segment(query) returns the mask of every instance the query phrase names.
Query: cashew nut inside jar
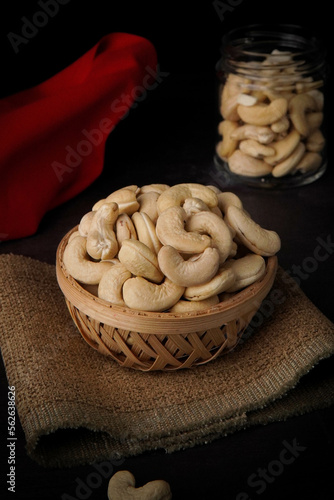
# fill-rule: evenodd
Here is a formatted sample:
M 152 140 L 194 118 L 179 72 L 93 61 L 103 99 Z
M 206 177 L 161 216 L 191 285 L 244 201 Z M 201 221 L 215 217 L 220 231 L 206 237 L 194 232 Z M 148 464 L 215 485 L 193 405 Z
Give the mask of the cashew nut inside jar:
M 225 172 L 236 181 L 250 185 L 269 187 L 283 187 L 305 185 L 320 178 L 327 169 L 326 144 L 326 78 L 327 66 L 325 49 L 319 40 L 300 26 L 279 26 L 275 28 L 260 25 L 238 28 L 225 35 L 222 42 L 221 57 L 216 67 L 219 80 L 218 110 L 220 118 L 217 128 L 217 141 L 215 151 L 215 163 L 217 168 Z

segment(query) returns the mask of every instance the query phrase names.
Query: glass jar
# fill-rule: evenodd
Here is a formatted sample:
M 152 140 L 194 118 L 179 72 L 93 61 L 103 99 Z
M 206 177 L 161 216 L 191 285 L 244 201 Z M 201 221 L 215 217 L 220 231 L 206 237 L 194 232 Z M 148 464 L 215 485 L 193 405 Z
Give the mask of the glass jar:
M 315 181 L 326 171 L 326 128 L 325 104 L 326 65 L 324 48 L 317 39 L 300 26 L 281 25 L 275 28 L 259 25 L 234 29 L 223 38 L 221 58 L 217 65 L 217 72 L 219 80 L 219 112 L 222 118 L 218 125 L 218 135 L 215 156 L 215 166 L 233 181 L 249 185 L 269 188 L 299 186 Z

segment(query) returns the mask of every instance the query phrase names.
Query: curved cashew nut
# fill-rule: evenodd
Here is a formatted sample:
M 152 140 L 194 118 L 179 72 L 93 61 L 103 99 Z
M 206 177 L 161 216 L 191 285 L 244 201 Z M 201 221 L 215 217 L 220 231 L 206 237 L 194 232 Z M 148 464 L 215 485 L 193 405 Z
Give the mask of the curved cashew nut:
M 298 164 L 297 163 L 296 170 L 297 170 L 303 173 L 307 173 L 318 170 L 318 169 L 321 165 L 323 160 L 322 157 L 319 153 L 313 152 L 306 152 L 304 156 Z
M 138 240 L 124 240 L 118 254 L 119 261 L 134 275 L 144 277 L 156 283 L 160 283 L 164 277 L 159 267 L 157 257 L 155 253 L 143 243 Z
M 157 255 L 162 245 L 158 238 L 156 234 L 156 230 L 155 226 L 153 222 L 148 215 L 144 212 L 135 212 L 132 216 L 132 220 L 135 227 L 138 239 L 148 247 Z
M 139 204 L 137 200 L 136 195 L 138 189 L 138 187 L 133 185 L 133 189 L 129 188 L 123 188 L 113 192 L 109 195 L 106 199 L 100 200 L 93 206 L 93 210 L 98 210 L 103 203 L 109 203 L 113 202 L 118 204 L 119 209 L 119 213 L 126 213 L 130 215 L 139 209 Z M 135 187 L 137 188 L 137 190 L 134 190 Z
M 271 147 L 274 149 L 275 153 L 271 156 L 266 157 L 265 161 L 272 166 L 277 164 L 289 157 L 298 145 L 300 141 L 301 137 L 299 133 L 296 129 L 293 129 L 285 138 L 278 141 L 272 143 Z
M 115 226 L 116 238 L 118 243 L 118 247 L 120 248 L 124 240 L 131 239 L 138 239 L 136 231 L 132 221 L 129 215 L 125 213 L 123 213 L 118 216 Z
M 133 276 L 131 273 L 123 264 L 119 263 L 120 264 L 114 264 L 112 268 L 103 274 L 103 275 L 98 286 L 98 297 L 107 301 L 113 304 L 123 306 L 125 305 L 122 294 L 122 287 L 125 281 Z
M 275 154 L 275 150 L 271 147 L 267 145 L 262 144 L 255 140 L 251 139 L 247 139 L 240 142 L 239 147 L 242 152 L 246 154 L 255 158 L 262 159 L 265 157 L 270 156 Z
M 222 137 L 222 140 L 218 143 L 217 148 L 217 153 L 222 159 L 226 159 L 234 152 L 238 145 L 238 141 L 231 137 L 233 133 L 239 127 L 237 122 L 228 120 L 223 120 L 225 121 L 220 122 L 218 129 L 219 133 Z
M 180 254 L 173 247 L 166 245 L 161 248 L 158 254 L 158 262 L 161 270 L 167 278 L 178 285 L 186 287 L 204 283 L 212 279 L 219 267 L 219 252 L 214 248 L 208 247 L 199 255 L 194 259 L 184 260 Z
M 155 312 L 164 311 L 172 307 L 181 297 L 185 288 L 172 282 L 167 278 L 160 284 L 153 283 L 142 277 L 135 277 L 127 280 L 123 286 L 123 299 L 127 306 L 133 309 Z
M 290 125 L 290 123 L 289 119 L 285 116 L 279 120 L 275 122 L 271 125 L 271 129 L 274 133 L 278 133 L 279 134 L 285 132 L 289 129 Z
M 160 214 L 167 209 L 171 207 L 176 206 L 180 207 L 184 202 L 188 198 L 194 197 L 199 198 L 210 208 L 212 208 L 218 205 L 217 197 L 213 190 L 206 186 L 201 184 L 195 183 L 182 183 L 170 187 L 161 194 L 157 201 L 158 213 Z
M 230 206 L 225 217 L 228 224 L 232 226 L 235 230 L 238 238 L 247 248 L 256 254 L 263 256 L 271 256 L 276 254 L 280 250 L 281 244 L 280 237 L 275 231 L 264 229 L 258 224 L 243 210 L 235 206 Z
M 218 295 L 223 292 L 232 286 L 235 280 L 235 275 L 232 269 L 228 268 L 224 264 L 218 271 L 214 277 L 208 282 L 200 285 L 191 286 L 186 288 L 183 294 L 183 297 L 188 300 L 195 301 L 201 301 L 209 298 L 213 296 Z
M 155 480 L 147 483 L 143 486 L 135 489 L 135 478 L 129 471 L 123 470 L 125 471 L 119 471 L 114 474 L 109 481 L 107 494 L 109 500 L 171 500 L 172 496 L 169 484 L 163 480 Z
M 97 210 L 91 223 L 89 232 L 87 236 L 87 253 L 93 258 L 99 260 L 112 259 L 116 254 L 118 250 L 118 245 L 115 233 L 113 229 L 118 216 L 118 205 L 112 202 L 102 204 L 98 210 Z
M 303 93 L 299 94 L 292 98 L 289 104 L 289 110 L 290 118 L 294 126 L 301 136 L 306 137 L 309 135 L 310 131 L 308 123 L 306 118 L 306 114 L 310 111 L 318 111 L 316 103 L 314 99 L 310 94 Z
M 212 241 L 212 246 L 218 250 L 219 256 L 219 263 L 221 264 L 226 260 L 230 253 L 232 248 L 232 238 L 230 230 L 224 220 L 214 213 L 203 211 L 191 216 L 186 223 L 185 229 L 188 231 L 208 235 Z
M 279 163 L 273 168 L 272 175 L 276 178 L 284 176 L 288 174 L 294 173 L 295 168 L 302 158 L 305 152 L 306 147 L 303 142 L 300 142 L 295 149 L 288 158 Z
M 241 200 L 236 194 L 232 192 L 227 191 L 225 192 L 221 192 L 218 196 L 218 205 L 223 214 L 225 214 L 226 213 L 229 206 L 232 205 L 236 206 L 240 208 L 243 208 L 243 204 Z
M 148 192 L 152 192 L 152 191 L 157 193 L 160 194 L 164 191 L 170 187 L 170 186 L 166 184 L 153 183 L 151 184 L 142 186 L 140 189 L 140 194 L 146 193 Z
M 206 235 L 202 235 L 196 232 L 189 232 L 185 230 L 185 226 L 187 219 L 186 211 L 181 207 L 177 206 L 172 206 L 165 210 L 159 215 L 156 226 L 156 233 L 160 241 L 164 245 L 170 245 L 180 252 L 189 253 L 202 253 L 206 248 L 211 246 L 211 238 Z
M 239 175 L 251 177 L 257 177 L 269 175 L 272 171 L 272 167 L 265 161 L 247 155 L 240 150 L 236 150 L 231 156 L 228 163 L 231 172 L 235 173 Z
M 160 195 L 158 192 L 153 191 L 149 191 L 141 194 L 137 197 L 137 200 L 140 206 L 139 208 L 139 212 L 143 212 L 147 214 L 150 218 L 154 224 L 155 224 L 158 217 L 157 202 L 157 198 L 158 199 Z
M 233 285 L 226 290 L 227 293 L 235 292 L 240 290 L 250 285 L 260 279 L 264 276 L 266 269 L 265 259 L 261 256 L 256 254 L 249 254 L 245 256 L 235 260 L 232 259 L 226 263 L 225 267 L 232 269 L 235 275 L 235 281 Z
M 193 301 L 180 299 L 168 312 L 175 313 L 180 313 L 194 311 L 205 310 L 213 306 L 217 305 L 220 301 L 218 295 L 214 295 L 209 298 L 197 301 Z
M 231 138 L 237 141 L 248 139 L 253 139 L 257 141 L 262 144 L 268 144 L 272 142 L 275 138 L 275 134 L 273 130 L 269 127 L 246 124 L 238 127 L 235 131 L 231 133 Z
M 78 236 L 69 241 L 64 251 L 63 258 L 63 262 L 68 272 L 73 278 L 81 283 L 92 285 L 95 285 L 99 283 L 104 273 L 108 271 L 114 264 L 107 262 L 92 262 L 86 250 L 86 237 Z
M 78 230 L 81 236 L 87 237 L 91 226 L 91 224 L 96 212 L 95 211 L 91 211 L 87 213 L 81 218 L 78 228 Z
M 244 93 L 248 83 L 251 81 L 241 76 L 230 73 L 225 84 L 221 95 L 220 110 L 222 116 L 225 119 L 233 121 L 239 121 L 239 116 L 237 110 L 239 103 L 238 101 L 240 93 Z
M 239 105 L 237 109 L 239 115 L 242 121 L 254 125 L 263 126 L 270 125 L 275 122 L 281 119 L 287 113 L 288 107 L 288 101 L 284 98 L 273 99 L 270 104 L 264 104 L 260 103 L 253 106 L 249 106 Z

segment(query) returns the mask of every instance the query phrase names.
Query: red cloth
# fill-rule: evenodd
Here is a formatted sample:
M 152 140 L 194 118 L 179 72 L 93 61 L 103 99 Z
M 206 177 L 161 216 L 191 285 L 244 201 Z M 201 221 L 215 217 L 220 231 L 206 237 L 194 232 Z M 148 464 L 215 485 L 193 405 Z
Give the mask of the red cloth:
M 16 239 L 34 234 L 42 218 L 47 211 L 72 198 L 90 185 L 100 174 L 103 168 L 106 139 L 116 124 L 124 117 L 135 100 L 154 84 L 157 65 L 156 52 L 151 42 L 139 36 L 123 33 L 113 33 L 104 37 L 92 48 L 72 64 L 46 81 L 36 86 L 0 100 L 0 122 L 1 138 L 0 161 L 0 240 Z

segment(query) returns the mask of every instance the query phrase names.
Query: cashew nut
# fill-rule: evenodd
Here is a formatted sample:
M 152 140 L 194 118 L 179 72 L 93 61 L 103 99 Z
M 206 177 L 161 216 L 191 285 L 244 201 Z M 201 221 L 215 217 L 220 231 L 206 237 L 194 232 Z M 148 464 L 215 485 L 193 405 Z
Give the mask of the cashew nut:
M 149 191 L 141 194 L 137 197 L 137 200 L 140 206 L 139 208 L 139 212 L 145 212 L 150 218 L 154 224 L 155 224 L 158 217 L 157 202 L 157 200 L 160 195 L 158 192 L 153 191 Z
M 137 239 L 137 234 L 135 228 L 131 219 L 129 215 L 125 213 L 123 213 L 118 216 L 115 226 L 116 238 L 118 243 L 118 247 L 120 248 L 124 240 L 131 239 Z
M 127 188 L 123 188 L 113 192 L 105 199 L 98 202 L 93 206 L 93 210 L 97 210 L 103 203 L 107 203 L 114 202 L 118 204 L 119 209 L 119 213 L 126 213 L 130 215 L 139 209 L 139 204 L 136 198 L 136 194 L 138 190 L 137 186 L 131 186 Z
M 198 198 L 188 198 L 184 201 L 183 208 L 188 218 L 190 216 L 201 211 L 210 211 L 209 207 L 200 199 Z
M 193 301 L 180 299 L 168 312 L 175 313 L 180 313 L 194 311 L 205 310 L 209 308 L 218 304 L 220 300 L 218 294 L 205 299 L 197 301 Z
M 143 243 L 138 240 L 133 240 L 124 240 L 122 245 L 118 253 L 118 257 L 121 263 L 134 275 L 144 277 L 156 283 L 160 283 L 164 277 L 159 267 L 159 266 L 156 254 L 148 247 Z
M 262 159 L 265 157 L 275 154 L 275 150 L 271 147 L 260 143 L 255 140 L 251 139 L 248 139 L 241 141 L 239 145 L 240 150 L 244 153 L 255 158 Z
M 158 262 L 161 270 L 167 278 L 178 285 L 186 287 L 204 283 L 212 279 L 219 267 L 219 254 L 217 249 L 209 247 L 205 249 L 203 253 L 187 260 L 184 260 L 177 250 L 171 246 L 165 245 L 160 250 L 158 254 Z
M 238 128 L 238 122 L 227 120 L 223 120 L 225 121 L 220 122 L 218 129 L 219 132 L 222 136 L 222 140 L 218 143 L 217 148 L 217 153 L 222 159 L 226 159 L 234 152 L 238 145 L 238 141 L 237 141 L 231 137 L 232 133 Z
M 294 172 L 296 166 L 299 162 L 303 156 L 305 152 L 305 146 L 303 142 L 300 142 L 290 156 L 281 162 L 275 165 L 273 169 L 272 174 L 275 178 L 281 177 L 290 173 Z
M 177 206 L 171 206 L 171 207 L 163 211 L 158 218 L 156 226 L 156 233 L 160 241 L 164 245 L 170 245 L 180 252 L 189 253 L 202 253 L 207 247 L 211 246 L 211 238 L 206 235 L 202 235 L 196 232 L 189 232 L 185 230 L 185 226 L 187 219 L 186 211 L 181 207 Z
M 238 206 L 239 208 L 243 208 L 243 204 L 241 200 L 235 193 L 226 191 L 227 192 L 221 192 L 218 196 L 218 205 L 223 214 L 225 214 L 226 213 L 229 206 L 232 205 Z
M 282 133 L 288 131 L 288 130 L 290 126 L 290 122 L 286 115 L 279 120 L 275 122 L 271 125 L 271 130 L 275 133 L 281 134 Z
M 252 139 L 256 140 L 262 144 L 268 144 L 272 142 L 275 138 L 275 134 L 273 130 L 269 127 L 262 127 L 254 125 L 246 124 L 240 126 L 231 134 L 231 138 L 237 140 L 235 141 L 240 141 L 246 139 Z
M 124 306 L 125 305 L 122 294 L 122 287 L 125 281 L 133 276 L 131 273 L 123 264 L 119 263 L 114 265 L 106 272 L 103 275 L 98 286 L 98 297 L 103 299 L 116 305 Z
M 89 232 L 87 236 L 87 251 L 93 259 L 112 259 L 116 254 L 118 250 L 118 244 L 114 230 L 114 226 L 119 213 L 118 204 L 113 202 L 109 203 L 102 204 L 95 214 L 91 222 Z
M 157 201 L 158 214 L 160 214 L 167 209 L 174 206 L 180 207 L 186 199 L 191 197 L 200 198 L 210 209 L 218 205 L 217 195 L 208 187 L 204 185 L 196 183 L 182 183 L 170 187 L 163 192 L 162 192 Z
M 64 251 L 63 260 L 65 267 L 71 276 L 78 281 L 86 284 L 95 285 L 99 283 L 104 273 L 107 271 L 114 265 L 108 262 L 92 262 L 86 250 L 86 237 L 78 236 L 68 242 Z
M 140 189 L 140 194 L 144 193 L 153 192 L 160 194 L 164 191 L 170 187 L 170 186 L 166 184 L 153 183 L 151 184 L 142 186 Z
M 243 210 L 235 206 L 231 205 L 227 210 L 226 219 L 227 223 L 233 227 L 239 240 L 250 250 L 256 254 L 264 256 L 271 256 L 276 254 L 280 250 L 281 244 L 279 236 L 275 231 L 264 229 L 258 224 Z
M 174 283 L 167 278 L 160 284 L 153 283 L 139 276 L 126 280 L 123 286 L 123 299 L 127 306 L 133 309 L 155 312 L 164 311 L 172 307 L 181 297 L 185 289 L 184 287 Z
M 314 171 L 316 171 L 321 165 L 322 161 L 322 157 L 319 153 L 311 152 L 306 152 L 304 156 L 301 160 L 297 165 L 296 167 L 296 171 L 299 171 L 303 173 L 308 173 Z
M 135 478 L 129 471 L 123 470 L 124 471 L 119 471 L 114 474 L 109 481 L 107 494 L 109 500 L 171 500 L 172 496 L 169 484 L 163 480 L 155 480 L 147 483 L 143 486 L 135 489 Z
M 221 264 L 226 260 L 230 253 L 232 248 L 232 238 L 230 230 L 224 220 L 212 212 L 203 211 L 189 217 L 189 218 L 185 226 L 186 231 L 208 235 L 212 239 L 211 245 L 218 250 L 219 256 L 219 263 Z
M 279 120 L 286 114 L 288 107 L 288 101 L 284 98 L 279 98 L 274 100 L 269 104 L 264 104 L 260 103 L 253 106 L 249 106 L 239 105 L 237 111 L 242 121 L 254 125 L 263 126 L 270 125 L 275 122 Z
M 91 211 L 87 213 L 81 218 L 78 228 L 78 230 L 81 236 L 87 237 L 91 226 L 91 224 L 96 212 L 95 211 Z
M 265 161 L 270 165 L 273 166 L 289 157 L 298 145 L 300 141 L 301 137 L 298 131 L 294 129 L 284 138 L 271 144 L 271 146 L 274 150 L 274 155 L 266 157 Z
M 155 225 L 148 215 L 144 212 L 135 212 L 132 216 L 132 220 L 135 227 L 138 239 L 148 247 L 156 254 L 158 253 L 162 245 L 158 238 L 156 234 L 156 230 Z
M 213 296 L 218 295 L 226 290 L 232 286 L 235 280 L 235 275 L 232 269 L 228 268 L 224 264 L 218 271 L 214 277 L 208 282 L 200 285 L 196 285 L 188 287 L 184 290 L 183 297 L 188 300 L 195 301 L 199 301 L 207 299 Z
M 255 254 L 249 254 L 245 256 L 236 260 L 232 259 L 226 262 L 225 267 L 232 269 L 235 275 L 235 283 L 225 291 L 229 293 L 238 291 L 255 282 L 263 277 L 265 273 L 266 267 L 265 261 L 263 257 L 259 255 Z
M 229 159 L 229 167 L 231 171 L 236 174 L 246 176 L 253 177 L 257 177 L 269 175 L 272 171 L 272 167 L 266 162 L 260 159 L 255 158 L 248 155 L 237 149 L 231 156 Z
M 306 114 L 311 111 L 318 111 L 316 103 L 314 99 L 311 95 L 306 93 L 302 93 L 297 95 L 292 98 L 289 104 L 289 110 L 290 118 L 295 128 L 301 136 L 306 137 L 309 135 L 310 131 L 309 125 L 306 118 Z
M 320 129 L 317 129 L 309 135 L 306 142 L 306 148 L 308 151 L 315 152 L 321 152 L 323 149 L 325 145 L 325 138 L 323 134 Z

